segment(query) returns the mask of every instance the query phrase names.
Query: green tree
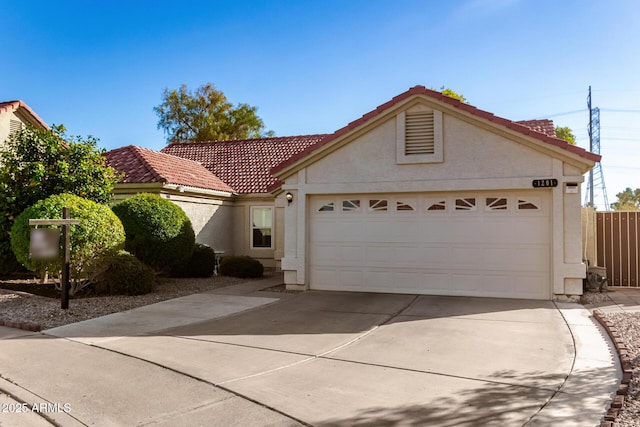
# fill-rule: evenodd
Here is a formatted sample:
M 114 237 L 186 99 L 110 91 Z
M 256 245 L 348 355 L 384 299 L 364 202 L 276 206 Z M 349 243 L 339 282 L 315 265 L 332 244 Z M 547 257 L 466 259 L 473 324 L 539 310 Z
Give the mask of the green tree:
M 28 126 L 12 134 L 0 152 L 0 209 L 3 213 L 0 217 L 0 271 L 9 272 L 17 267 L 10 245 L 10 230 L 15 217 L 28 207 L 54 194 L 69 193 L 100 203 L 109 203 L 114 185 L 118 179 L 114 170 L 105 164 L 105 160 L 97 146 L 98 139 L 90 136 L 85 139 L 78 137 L 66 137 L 64 126 L 55 126 L 50 130 L 41 130 Z
M 611 206 L 614 210 L 619 211 L 640 210 L 640 188 L 633 190 L 628 186 L 624 191 L 617 194 L 617 201 L 611 204 Z
M 568 142 L 573 145 L 577 144 L 576 143 L 575 136 L 572 132 L 572 130 L 568 127 L 564 127 L 556 126 L 555 129 L 556 137 L 560 139 L 562 139 Z
M 258 108 L 245 104 L 239 104 L 234 107 L 227 99 L 223 92 L 217 90 L 213 84 L 208 83 L 201 86 L 192 92 L 183 83 L 178 90 L 164 89 L 162 103 L 153 109 L 159 117 L 158 129 L 163 129 L 167 137 L 168 142 L 202 141 L 225 140 L 255 138 L 274 135 L 272 131 L 264 132 L 264 122 L 256 114 Z

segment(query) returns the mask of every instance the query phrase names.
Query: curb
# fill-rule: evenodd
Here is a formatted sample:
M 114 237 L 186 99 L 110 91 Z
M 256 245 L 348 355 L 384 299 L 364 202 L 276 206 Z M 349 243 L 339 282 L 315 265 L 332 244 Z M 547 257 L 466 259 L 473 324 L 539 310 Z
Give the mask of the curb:
M 597 320 L 606 330 L 616 349 L 623 374 L 618 389 L 609 409 L 606 414 L 603 422 L 601 422 L 600 427 L 612 427 L 623 405 L 625 397 L 628 393 L 629 384 L 632 377 L 633 370 L 626 346 L 616 328 L 612 323 L 606 320 L 603 313 L 599 310 L 594 310 L 593 315 Z
M 27 322 L 12 321 L 0 318 L 0 326 L 3 326 L 11 328 L 24 330 L 34 332 L 40 332 L 42 329 L 40 325 L 35 323 Z

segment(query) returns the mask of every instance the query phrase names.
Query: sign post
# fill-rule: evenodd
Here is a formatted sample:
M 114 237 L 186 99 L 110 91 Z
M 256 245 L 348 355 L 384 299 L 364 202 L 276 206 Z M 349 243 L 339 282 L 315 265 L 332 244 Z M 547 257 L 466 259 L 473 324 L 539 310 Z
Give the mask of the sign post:
M 29 219 L 29 225 L 55 225 L 62 226 L 62 245 L 63 243 L 62 264 L 61 291 L 61 309 L 68 309 L 69 305 L 70 271 L 70 226 L 79 224 L 79 220 L 70 219 L 70 209 L 67 207 L 63 207 L 62 215 L 63 219 Z

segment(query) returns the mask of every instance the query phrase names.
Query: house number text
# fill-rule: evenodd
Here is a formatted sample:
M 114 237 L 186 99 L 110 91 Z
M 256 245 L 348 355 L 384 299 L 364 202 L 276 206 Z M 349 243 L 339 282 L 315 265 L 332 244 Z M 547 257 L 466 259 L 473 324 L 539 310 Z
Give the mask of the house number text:
M 553 187 L 557 187 L 558 183 L 558 179 L 534 179 L 532 182 L 532 186 L 535 188 Z

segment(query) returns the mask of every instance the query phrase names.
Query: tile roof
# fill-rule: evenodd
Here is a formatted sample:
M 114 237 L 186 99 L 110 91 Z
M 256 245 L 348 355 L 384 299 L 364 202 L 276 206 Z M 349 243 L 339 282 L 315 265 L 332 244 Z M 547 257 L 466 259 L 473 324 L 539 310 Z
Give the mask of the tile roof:
M 31 119 L 32 124 L 38 125 L 46 129 L 50 129 L 46 122 L 39 117 L 27 104 L 22 101 L 16 100 L 10 101 L 0 102 L 0 114 L 6 112 L 11 111 L 15 111 L 20 109 L 24 110 Z
M 530 120 L 516 121 L 515 123 L 523 125 L 533 130 L 547 135 L 554 138 L 556 137 L 555 127 L 553 121 L 549 119 L 542 119 L 538 120 Z
M 118 172 L 125 174 L 120 183 L 151 183 L 156 182 L 179 185 L 231 193 L 236 193 L 232 188 L 199 163 L 191 160 L 144 148 L 131 145 L 109 151 L 105 155 L 107 164 L 112 167 Z
M 569 143 L 556 137 L 542 132 L 522 124 L 498 116 L 465 103 L 423 86 L 414 86 L 404 93 L 400 94 L 354 121 L 322 139 L 315 144 L 285 160 L 272 169 L 272 173 L 276 173 L 309 155 L 314 151 L 343 135 L 348 133 L 376 117 L 397 104 L 413 96 L 420 95 L 435 99 L 461 110 L 528 136 L 535 138 L 547 144 L 558 147 L 591 161 L 598 162 L 601 156 Z
M 162 149 L 161 152 L 197 161 L 241 194 L 264 193 L 278 181 L 271 175 L 270 169 L 323 140 L 328 135 L 322 134 L 310 135 L 283 137 L 275 137 L 228 141 L 173 143 Z

